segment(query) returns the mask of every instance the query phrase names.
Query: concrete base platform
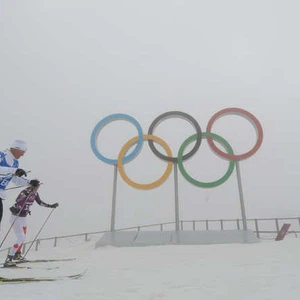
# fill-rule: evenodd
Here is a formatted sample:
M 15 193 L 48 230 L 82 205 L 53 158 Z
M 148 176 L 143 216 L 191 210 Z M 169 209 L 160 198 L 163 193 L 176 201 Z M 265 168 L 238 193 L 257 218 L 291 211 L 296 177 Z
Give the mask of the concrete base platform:
M 109 245 L 119 247 L 153 246 L 156 245 L 193 245 L 216 244 L 245 243 L 257 243 L 261 241 L 256 236 L 253 231 L 249 230 L 208 230 L 204 231 L 118 231 L 105 233 L 101 239 L 96 244 L 96 248 Z

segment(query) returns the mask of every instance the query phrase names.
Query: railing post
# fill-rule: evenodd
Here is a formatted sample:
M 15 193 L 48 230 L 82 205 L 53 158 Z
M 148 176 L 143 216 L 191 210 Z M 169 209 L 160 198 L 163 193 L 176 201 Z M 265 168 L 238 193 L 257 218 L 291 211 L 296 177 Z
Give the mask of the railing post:
M 55 237 L 54 240 L 54 247 L 57 247 L 57 237 Z
M 223 220 L 222 219 L 220 220 L 221 230 L 223 230 Z
M 260 237 L 259 228 L 258 224 L 258 220 L 256 219 L 255 218 L 255 222 L 256 234 L 259 239 Z
M 160 224 L 160 231 L 163 231 L 163 224 Z
M 208 222 L 210 221 L 206 220 L 206 230 L 209 230 L 209 223 Z
M 279 223 L 277 217 L 275 220 L 277 232 L 278 234 L 280 230 L 279 227 Z
M 39 241 L 37 238 L 36 243 L 35 251 L 38 251 L 38 249 L 40 241 Z
M 138 225 L 137 230 L 140 231 L 140 226 L 139 227 Z
M 240 230 L 240 223 L 238 218 L 236 221 L 237 225 L 237 229 Z
M 85 242 L 89 241 L 88 240 L 88 234 L 86 232 L 85 237 Z
M 183 230 L 183 221 L 180 221 L 181 226 L 181 230 Z
M 195 220 L 193 220 L 193 231 L 195 231 Z
M 22 249 L 22 254 L 24 254 L 26 249 L 26 243 L 24 243 Z

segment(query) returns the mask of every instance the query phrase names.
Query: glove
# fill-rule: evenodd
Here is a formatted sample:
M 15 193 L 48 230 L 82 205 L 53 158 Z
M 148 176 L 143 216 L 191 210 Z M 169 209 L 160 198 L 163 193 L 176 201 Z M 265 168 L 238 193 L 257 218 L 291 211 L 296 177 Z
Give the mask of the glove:
M 14 206 L 13 206 L 9 208 L 11 209 L 9 210 L 13 213 L 11 214 L 17 215 L 18 214 L 20 210 Z
M 40 181 L 35 179 L 31 180 L 30 180 L 29 184 L 34 187 L 38 187 L 40 185 Z
M 58 203 L 54 203 L 54 204 L 48 206 L 51 208 L 55 208 L 59 206 L 59 204 Z
M 24 174 L 25 178 L 27 175 L 26 171 L 25 171 L 22 169 L 18 169 L 15 171 L 15 175 L 19 177 L 22 177 Z

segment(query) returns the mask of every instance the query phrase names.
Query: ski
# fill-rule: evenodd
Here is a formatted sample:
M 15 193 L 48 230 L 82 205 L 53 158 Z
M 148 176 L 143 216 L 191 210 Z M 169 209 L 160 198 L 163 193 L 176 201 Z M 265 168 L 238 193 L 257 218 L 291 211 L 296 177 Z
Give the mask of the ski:
M 28 260 L 27 259 L 20 261 L 14 261 L 14 262 L 16 265 L 28 263 L 40 263 L 53 262 L 57 262 L 72 261 L 77 259 L 75 258 L 64 258 L 62 259 L 44 259 Z M 0 268 L 4 267 L 4 263 L 0 264 Z
M 26 259 L 22 261 L 14 261 L 18 264 L 29 263 L 36 263 L 51 262 L 55 262 L 72 261 L 77 259 L 75 258 L 67 258 L 63 259 L 44 259 L 28 260 Z
M 20 283 L 39 282 L 49 282 L 67 279 L 78 279 L 82 277 L 83 277 L 86 272 L 87 271 L 83 271 L 83 272 L 71 275 L 60 276 L 54 277 L 16 277 L 14 278 L 0 277 L 0 284 L 3 283 Z
M 58 266 L 56 267 L 38 267 L 26 266 L 22 266 L 16 265 L 6 266 L 2 265 L 0 268 L 11 269 L 35 269 L 48 270 L 52 270 L 60 268 Z
M 59 279 L 49 278 L 33 278 L 35 277 L 27 278 L 12 278 L 0 277 L 0 284 L 7 283 L 20 283 L 37 282 L 46 282 L 58 280 Z

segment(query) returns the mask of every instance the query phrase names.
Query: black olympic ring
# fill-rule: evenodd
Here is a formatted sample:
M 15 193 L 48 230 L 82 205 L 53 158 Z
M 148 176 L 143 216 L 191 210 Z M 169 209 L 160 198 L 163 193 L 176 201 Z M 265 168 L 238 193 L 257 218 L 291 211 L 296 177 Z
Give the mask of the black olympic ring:
M 200 126 L 197 121 L 193 117 L 186 113 L 179 111 L 169 111 L 158 116 L 151 124 L 148 131 L 148 135 L 153 135 L 154 129 L 163 121 L 170 118 L 177 117 L 181 118 L 185 120 L 186 120 L 193 125 L 196 131 L 197 136 L 195 145 L 194 146 L 191 150 L 191 151 L 186 154 L 182 156 L 182 161 L 186 160 L 194 155 L 200 147 L 202 139 L 202 131 Z M 165 161 L 176 163 L 178 162 L 178 157 L 169 157 L 159 152 L 155 146 L 153 140 L 148 139 L 148 143 L 150 148 L 156 156 Z

